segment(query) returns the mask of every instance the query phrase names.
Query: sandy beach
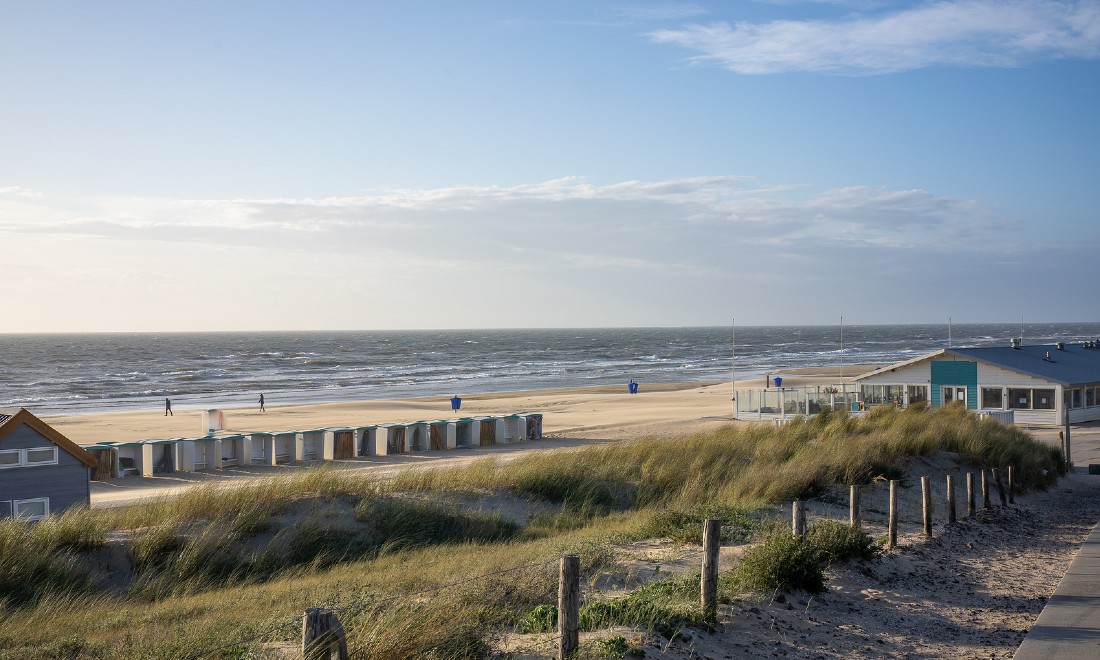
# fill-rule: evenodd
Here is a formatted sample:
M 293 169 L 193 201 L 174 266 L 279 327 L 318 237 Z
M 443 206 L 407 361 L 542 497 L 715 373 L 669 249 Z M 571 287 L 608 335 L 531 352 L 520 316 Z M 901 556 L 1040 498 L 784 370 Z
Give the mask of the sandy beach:
M 642 383 L 638 395 L 628 395 L 626 385 L 483 394 L 463 396 L 459 414 L 451 411 L 449 393 L 436 397 L 358 401 L 282 406 L 269 397 L 265 413 L 256 408 L 225 408 L 226 430 L 241 432 L 274 431 L 442 419 L 455 417 L 535 412 L 544 414 L 544 432 L 550 436 L 608 440 L 675 430 L 681 432 L 712 421 L 729 421 L 732 417 L 732 385 L 728 383 Z M 85 445 L 106 441 L 120 442 L 205 435 L 201 410 L 178 408 L 165 417 L 163 407 L 154 402 L 149 411 L 47 417 L 43 418 L 75 443 Z M 829 385 L 838 381 L 838 374 L 828 369 L 805 375 L 793 371 L 782 374 L 784 386 Z M 763 387 L 763 379 L 738 380 L 737 387 Z M 860 367 L 852 366 L 848 374 L 859 373 Z

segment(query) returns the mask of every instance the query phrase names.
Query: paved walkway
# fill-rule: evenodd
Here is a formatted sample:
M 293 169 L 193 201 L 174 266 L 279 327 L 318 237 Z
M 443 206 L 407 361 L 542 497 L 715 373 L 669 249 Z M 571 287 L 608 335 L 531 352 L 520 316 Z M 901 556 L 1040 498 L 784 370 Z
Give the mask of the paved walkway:
M 1062 580 L 1014 656 L 1014 660 L 1055 660 L 1059 658 L 1071 658 L 1075 660 L 1100 659 L 1100 523 L 1098 523 L 1082 545 Z M 1076 471 L 1087 472 L 1089 463 L 1100 464 L 1100 425 L 1092 423 L 1072 428 L 1071 445 Z M 1040 432 L 1034 429 L 1033 434 L 1043 441 L 1058 444 L 1057 431 Z

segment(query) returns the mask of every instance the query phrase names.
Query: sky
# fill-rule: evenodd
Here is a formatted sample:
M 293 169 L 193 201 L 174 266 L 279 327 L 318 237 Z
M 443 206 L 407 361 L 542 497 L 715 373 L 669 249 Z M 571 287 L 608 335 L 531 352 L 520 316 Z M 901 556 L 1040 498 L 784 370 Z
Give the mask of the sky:
M 0 1 L 0 271 L 5 295 L 0 332 L 403 329 L 820 324 L 851 324 L 1100 321 L 1100 3 L 1050 0 L 749 0 L 677 3 L 479 1 L 447 2 Z

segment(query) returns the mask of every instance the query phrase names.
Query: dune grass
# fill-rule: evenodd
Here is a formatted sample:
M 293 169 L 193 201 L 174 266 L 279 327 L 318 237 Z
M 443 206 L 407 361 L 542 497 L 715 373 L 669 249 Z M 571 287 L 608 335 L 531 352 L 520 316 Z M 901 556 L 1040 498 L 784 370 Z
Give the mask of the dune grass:
M 197 487 L 174 499 L 119 509 L 75 511 L 34 525 L 0 522 L 0 657 L 186 658 L 234 642 L 207 657 L 245 657 L 255 651 L 296 644 L 302 612 L 306 607 L 337 606 L 356 656 L 461 658 L 488 655 L 498 634 L 546 619 L 557 592 L 557 556 L 580 553 L 586 580 L 610 566 L 616 544 L 656 537 L 697 544 L 703 518 L 722 517 L 726 541 L 743 541 L 769 526 L 760 505 L 821 494 L 836 486 L 904 475 L 908 458 L 946 451 L 975 466 L 1022 466 L 1021 487 L 1043 488 L 1055 481 L 1062 454 L 1018 431 L 949 406 L 941 409 L 878 409 L 859 419 L 842 413 L 797 420 L 783 427 L 746 425 L 676 438 L 654 438 L 523 456 L 508 463 L 487 459 L 459 469 L 409 471 L 384 484 L 346 473 L 320 469 L 240 487 Z M 584 626 L 630 625 L 674 635 L 680 627 L 699 625 L 695 577 L 669 579 L 613 598 L 587 602 Z M 797 570 L 865 552 L 866 540 L 812 525 L 805 546 L 772 548 L 758 562 L 763 575 L 794 554 Z M 522 527 L 495 514 L 469 512 L 432 502 L 437 491 L 505 492 L 553 506 Z M 122 591 L 104 588 L 99 566 L 112 534 L 128 537 L 134 576 Z M 723 589 L 754 585 L 747 575 L 722 577 Z

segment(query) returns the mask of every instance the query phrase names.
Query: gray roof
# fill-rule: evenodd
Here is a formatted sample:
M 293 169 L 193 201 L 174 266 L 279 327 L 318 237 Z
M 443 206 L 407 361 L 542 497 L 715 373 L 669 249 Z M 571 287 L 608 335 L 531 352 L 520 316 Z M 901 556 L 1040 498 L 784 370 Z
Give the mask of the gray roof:
M 1001 347 L 955 348 L 947 350 L 946 353 L 981 361 L 1014 371 L 1066 386 L 1072 386 L 1100 384 L 1100 348 L 1085 348 L 1081 343 L 1073 344 L 1066 343 L 1063 350 L 1058 350 L 1056 345 L 1045 345 L 1023 346 L 1017 349 L 1007 346 Z M 1046 353 L 1050 354 L 1050 362 L 1045 359 Z

